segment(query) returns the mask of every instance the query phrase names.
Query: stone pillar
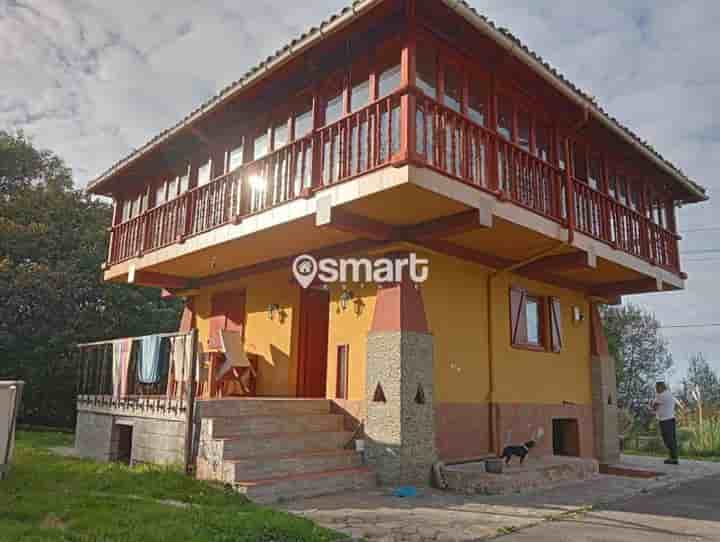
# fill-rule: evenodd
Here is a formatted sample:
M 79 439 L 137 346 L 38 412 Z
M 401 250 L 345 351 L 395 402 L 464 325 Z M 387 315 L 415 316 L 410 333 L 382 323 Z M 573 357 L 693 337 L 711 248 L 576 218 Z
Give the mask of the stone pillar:
M 376 471 L 382 484 L 429 484 L 431 475 L 431 467 L 437 459 L 435 440 L 434 399 L 434 339 L 428 330 L 421 292 L 407 277 L 402 283 L 383 287 L 378 290 L 373 323 L 367 342 L 367 368 L 366 391 L 367 410 L 366 425 L 366 456 L 369 463 Z
M 598 306 L 593 304 L 591 308 L 591 354 L 592 404 L 596 457 L 601 464 L 614 464 L 620 461 L 618 425 L 617 388 L 616 381 L 615 362 L 609 351 Z

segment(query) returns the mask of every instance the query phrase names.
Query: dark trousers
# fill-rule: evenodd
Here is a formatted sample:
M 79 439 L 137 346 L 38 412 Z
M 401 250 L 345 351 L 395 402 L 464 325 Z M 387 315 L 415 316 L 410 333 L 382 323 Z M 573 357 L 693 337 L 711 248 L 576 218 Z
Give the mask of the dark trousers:
M 659 423 L 662 437 L 665 445 L 669 450 L 671 459 L 678 460 L 678 449 L 676 431 L 676 421 L 673 417 L 673 419 L 661 421 Z

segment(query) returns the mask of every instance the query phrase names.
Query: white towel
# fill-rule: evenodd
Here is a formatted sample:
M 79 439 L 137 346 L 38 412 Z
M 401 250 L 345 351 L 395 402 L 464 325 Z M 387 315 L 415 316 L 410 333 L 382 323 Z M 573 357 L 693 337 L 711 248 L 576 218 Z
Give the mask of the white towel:
M 192 334 L 186 336 L 176 337 L 172 339 L 171 353 L 173 362 L 173 377 L 175 381 L 183 383 L 188 381 L 190 375 L 192 356 Z

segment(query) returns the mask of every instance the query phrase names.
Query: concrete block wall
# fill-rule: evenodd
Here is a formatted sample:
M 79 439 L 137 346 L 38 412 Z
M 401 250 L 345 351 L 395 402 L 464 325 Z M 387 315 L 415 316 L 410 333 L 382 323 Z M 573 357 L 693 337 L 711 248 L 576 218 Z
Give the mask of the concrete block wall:
M 113 442 L 113 436 L 116 440 L 118 435 L 113 435 L 113 416 L 85 411 L 79 411 L 77 417 L 75 447 L 81 456 L 86 458 L 104 462 L 115 460 L 116 456 L 112 451 L 117 449 L 117 441 Z
M 102 462 L 115 461 L 119 458 L 120 426 L 132 426 L 132 443 L 131 460 L 133 464 L 143 463 L 161 465 L 178 465 L 184 463 L 184 450 L 185 422 L 175 419 L 165 419 L 153 417 L 127 416 L 117 416 L 106 412 L 94 412 L 87 410 L 79 410 L 77 419 L 76 438 L 75 446 L 80 456 Z

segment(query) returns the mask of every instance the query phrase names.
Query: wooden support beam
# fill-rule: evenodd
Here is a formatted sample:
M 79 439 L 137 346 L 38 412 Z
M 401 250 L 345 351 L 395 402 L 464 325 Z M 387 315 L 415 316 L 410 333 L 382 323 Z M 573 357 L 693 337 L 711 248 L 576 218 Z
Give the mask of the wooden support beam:
M 424 241 L 412 241 L 414 244 L 432 251 L 455 257 L 459 259 L 482 265 L 494 269 L 501 269 L 512 265 L 513 261 L 491 255 L 474 250 L 457 244 L 442 240 L 426 240 Z
M 597 268 L 597 257 L 593 254 L 583 251 L 572 253 L 553 255 L 537 260 L 518 270 L 518 272 L 550 272 L 567 271 L 585 269 L 593 269 Z
M 331 217 L 329 222 L 325 224 L 317 224 L 321 227 L 328 227 L 340 231 L 353 234 L 363 238 L 379 241 L 388 241 L 393 239 L 395 235 L 394 228 L 390 225 L 359 215 L 354 214 L 335 208 L 331 210 Z
M 296 258 L 304 254 L 293 254 L 295 255 L 270 260 L 201 279 L 193 284 L 199 288 L 216 285 L 226 282 L 245 279 L 251 276 L 286 269 L 289 275 L 292 274 L 292 266 Z M 320 249 L 311 253 L 316 259 L 320 259 L 339 256 L 372 250 L 380 247 L 388 243 L 387 241 L 368 240 L 360 239 Z
M 636 294 L 658 292 L 663 290 L 663 284 L 662 280 L 654 278 L 643 279 L 600 285 L 591 288 L 590 295 L 607 299 L 615 298 L 622 296 Z
M 400 228 L 398 234 L 401 239 L 409 242 L 433 240 L 443 239 L 478 229 L 483 228 L 490 228 L 493 224 L 493 213 L 478 209 L 444 217 L 417 225 Z
M 147 271 L 138 271 L 134 273 L 134 278 L 131 283 L 136 285 L 161 288 L 168 290 L 181 290 L 191 288 L 191 281 L 186 278 Z

